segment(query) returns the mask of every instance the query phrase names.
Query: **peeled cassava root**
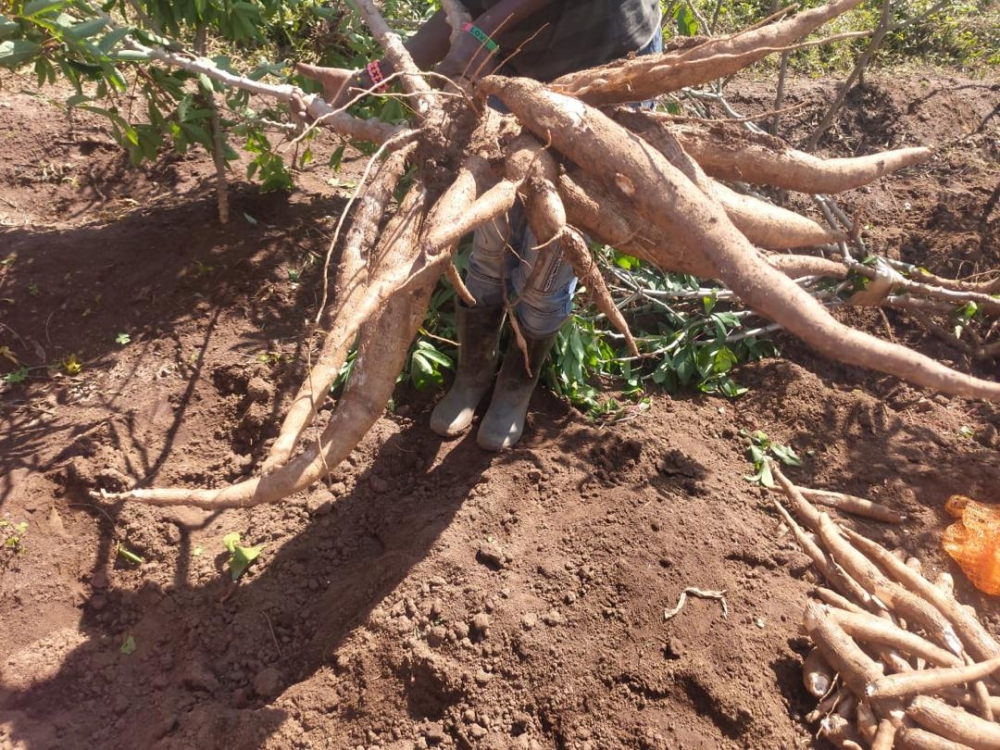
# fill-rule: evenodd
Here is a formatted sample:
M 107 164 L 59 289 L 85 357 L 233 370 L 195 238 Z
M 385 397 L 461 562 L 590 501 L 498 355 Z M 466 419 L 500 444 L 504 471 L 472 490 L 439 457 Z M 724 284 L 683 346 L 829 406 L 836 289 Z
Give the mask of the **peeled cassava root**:
M 996 656 L 997 644 L 969 609 L 960 605 L 947 587 L 939 587 L 922 577 L 915 560 L 904 554 L 895 554 L 872 541 L 839 525 L 813 505 L 802 493 L 775 468 L 775 474 L 793 510 L 805 527 L 820 536 L 818 546 L 803 532 L 796 532 L 796 538 L 813 560 L 820 559 L 817 570 L 844 595 L 822 589 L 816 593 L 823 603 L 809 602 L 803 615 L 803 629 L 815 646 L 802 664 L 805 687 L 816 697 L 820 686 L 832 694 L 839 689 L 847 710 L 837 710 L 821 701 L 809 720 L 820 721 L 820 733 L 838 747 L 885 748 L 1000 748 L 1000 728 L 993 711 L 1000 703 L 1000 657 Z M 795 530 L 798 524 L 779 503 L 785 521 Z M 841 576 L 829 576 L 835 568 Z
M 788 49 L 827 20 L 857 5 L 860 0 L 838 0 L 726 38 L 688 41 L 683 48 L 567 76 L 548 86 L 525 79 L 488 77 L 473 87 L 459 83 L 439 91 L 429 87 L 370 0 L 358 0 L 359 11 L 399 71 L 415 110 L 414 126 L 371 135 L 390 154 L 358 201 L 337 270 L 332 301 L 319 317 L 321 346 L 310 358 L 311 370 L 293 400 L 259 476 L 223 488 L 173 489 L 137 488 L 118 496 L 152 503 L 228 507 L 278 501 L 322 478 L 354 448 L 384 408 L 434 287 L 444 273 L 457 280 L 451 258 L 460 238 L 523 201 L 530 225 L 543 248 L 566 254 L 603 312 L 621 330 L 635 355 L 638 348 L 585 244 L 585 235 L 663 268 L 720 280 L 752 308 L 831 358 L 889 373 L 938 391 L 975 398 L 1000 399 L 1000 384 L 961 374 L 919 354 L 844 326 L 791 278 L 820 275 L 844 279 L 849 266 L 802 252 L 790 255 L 771 252 L 844 242 L 844 234 L 809 218 L 738 193 L 718 179 L 758 182 L 796 190 L 832 192 L 856 187 L 928 158 L 928 149 L 910 149 L 854 159 L 824 161 L 789 149 L 776 139 L 750 137 L 721 126 L 703 127 L 635 111 L 603 112 L 594 106 L 638 101 L 727 75 L 774 51 Z M 926 634 L 937 648 L 950 648 L 961 637 L 979 659 L 993 648 L 970 622 L 948 622 L 901 584 L 872 574 L 857 582 L 827 552 L 813 550 L 817 563 L 829 571 L 840 595 L 861 597 L 864 608 L 885 600 L 940 633 Z M 310 428 L 355 339 L 360 350 L 347 385 L 318 437 Z M 366 128 L 340 113 L 323 122 L 356 135 Z M 405 174 L 412 184 L 394 214 L 389 208 Z M 482 105 L 487 96 L 497 96 L 512 114 L 504 116 Z M 320 103 L 310 100 L 309 112 L 330 114 Z

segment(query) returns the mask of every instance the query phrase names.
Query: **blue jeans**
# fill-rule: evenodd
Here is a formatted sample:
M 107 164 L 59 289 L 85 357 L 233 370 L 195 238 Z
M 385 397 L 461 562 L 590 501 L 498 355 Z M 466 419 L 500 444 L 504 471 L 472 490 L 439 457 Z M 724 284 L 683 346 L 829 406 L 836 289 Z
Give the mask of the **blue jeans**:
M 476 230 L 473 239 L 473 248 L 465 283 L 480 307 L 501 307 L 508 301 L 513 304 L 522 332 L 529 337 L 539 339 L 554 335 L 570 315 L 577 281 L 571 264 L 563 260 L 560 243 L 553 243 L 541 248 L 528 226 L 523 207 L 519 203 L 504 217 L 500 217 Z M 662 52 L 662 35 L 658 29 L 650 43 L 638 51 L 639 55 Z M 534 275 L 531 271 L 537 263 L 543 264 Z M 652 109 L 652 101 L 637 106 Z M 507 293 L 505 301 L 504 280 Z

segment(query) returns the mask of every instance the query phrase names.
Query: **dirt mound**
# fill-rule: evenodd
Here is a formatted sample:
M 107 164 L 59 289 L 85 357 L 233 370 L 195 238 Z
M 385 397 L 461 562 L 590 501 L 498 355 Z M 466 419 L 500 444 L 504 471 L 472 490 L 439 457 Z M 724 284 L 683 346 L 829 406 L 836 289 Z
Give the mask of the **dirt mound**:
M 939 548 L 949 493 L 996 501 L 998 414 L 993 406 L 923 394 L 888 378 L 828 363 L 788 343 L 791 358 L 742 367 L 739 376 L 751 393 L 736 401 L 654 394 L 650 410 L 629 422 L 599 428 L 542 391 L 534 396 L 525 441 L 509 454 L 485 455 L 471 438 L 444 443 L 426 427 L 434 395 L 399 388 L 395 407 L 324 484 L 286 505 L 213 513 L 93 504 L 86 492 L 133 483 L 220 485 L 252 472 L 305 368 L 310 341 L 305 337 L 336 202 L 235 191 L 232 224 L 218 228 L 203 183 L 209 161 L 193 155 L 140 173 L 126 170 L 97 122 L 68 126 L 34 99 L 0 95 L 0 133 L 44 133 L 48 149 L 3 136 L 7 159 L 0 169 L 0 343 L 33 371 L 31 379 L 0 394 L 0 519 L 29 524 L 19 543 L 0 553 L 0 748 L 619 748 L 818 747 L 803 717 L 815 704 L 801 686 L 800 665 L 808 645 L 797 629 L 813 574 L 762 490 L 747 482 L 746 431 L 761 430 L 806 458 L 796 482 L 870 496 L 912 516 L 903 528 L 855 521 L 861 532 L 922 557 L 926 570 L 950 569 L 962 600 L 975 605 L 996 632 L 997 605 L 976 594 Z M 920 77 L 876 82 L 849 103 L 845 124 L 824 144 L 829 154 L 944 141 L 934 162 L 846 198 L 871 224 L 871 239 L 901 258 L 947 273 L 997 267 L 996 218 L 986 206 L 996 182 L 996 121 L 960 140 L 996 104 L 979 89 Z M 229 579 L 222 537 L 233 532 L 264 551 L 237 586 Z M 725 603 L 694 598 L 669 622 L 663 616 L 690 586 L 725 591 Z M 822 110 L 818 103 L 785 120 L 794 140 Z M 831 92 L 806 81 L 791 87 L 792 101 Z M 746 108 L 769 106 L 747 86 Z M 83 367 L 77 376 L 65 372 L 71 354 Z M 918 337 L 894 318 L 895 334 Z

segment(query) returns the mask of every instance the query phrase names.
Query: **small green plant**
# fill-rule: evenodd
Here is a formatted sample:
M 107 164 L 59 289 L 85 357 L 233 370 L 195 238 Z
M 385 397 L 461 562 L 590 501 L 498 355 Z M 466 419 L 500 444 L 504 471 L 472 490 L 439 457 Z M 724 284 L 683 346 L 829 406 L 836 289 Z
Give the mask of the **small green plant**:
M 452 359 L 441 351 L 431 339 L 418 339 L 411 351 L 408 370 L 409 380 L 419 391 L 431 386 L 440 387 L 444 381 L 442 369 L 449 369 L 453 367 Z
M 134 636 L 128 635 L 127 637 L 120 647 L 120 653 L 127 655 L 134 653 L 138 647 Z
M 223 544 L 230 554 L 228 561 L 227 560 L 232 581 L 237 582 L 253 561 L 258 558 L 265 545 L 246 547 L 240 546 L 240 535 L 237 531 L 223 536 Z
M 40 289 L 37 283 L 32 282 L 28 284 L 27 288 L 30 295 L 34 296 L 38 296 L 40 293 Z
M 27 381 L 30 373 L 29 368 L 22 366 L 2 376 L 3 383 L 6 385 L 15 385 Z
M 752 433 L 742 430 L 740 434 L 749 440 L 747 451 L 749 457 L 753 465 L 753 475 L 744 477 L 749 481 L 755 484 L 770 488 L 776 486 L 768 461 L 769 454 L 786 465 L 796 467 L 802 466 L 802 461 L 791 447 L 771 441 L 767 434 L 759 430 Z
M 2 540 L 2 547 L 0 547 L 0 567 L 6 567 L 15 556 L 24 552 L 26 548 L 24 541 L 29 526 L 28 522 L 12 522 L 4 519 L 0 521 L 0 540 Z
M 282 158 L 274 149 L 268 138 L 262 131 L 253 130 L 247 133 L 247 139 L 244 149 L 255 156 L 247 168 L 247 179 L 259 178 L 261 192 L 284 191 L 290 191 L 293 187 L 292 176 Z
M 131 336 L 127 333 L 123 332 L 118 334 L 115 338 L 115 342 L 121 346 L 125 346 L 131 343 Z
M 271 367 L 291 361 L 291 357 L 290 356 L 279 351 L 269 351 L 260 353 L 256 357 L 256 361 Z

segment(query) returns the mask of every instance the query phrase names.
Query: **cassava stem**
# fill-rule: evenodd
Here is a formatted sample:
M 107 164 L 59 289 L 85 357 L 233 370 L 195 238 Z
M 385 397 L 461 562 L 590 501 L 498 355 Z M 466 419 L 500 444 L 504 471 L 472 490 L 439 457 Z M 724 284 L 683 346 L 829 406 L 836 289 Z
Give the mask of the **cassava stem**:
M 948 593 L 928 581 L 921 575 L 914 572 L 895 558 L 882 546 L 854 532 L 846 530 L 847 535 L 855 545 L 869 555 L 891 575 L 898 581 L 935 606 L 952 624 L 957 634 L 971 654 L 977 659 L 982 660 L 1000 656 L 1000 647 L 975 616 L 966 610 Z
M 930 669 L 905 673 L 888 675 L 871 681 L 864 688 L 863 694 L 867 697 L 887 698 L 932 693 L 944 688 L 982 680 L 990 676 L 1000 669 L 1000 657 L 986 661 L 959 667 Z
M 911 702 L 905 714 L 923 728 L 936 733 L 948 739 L 965 744 L 977 750 L 998 750 L 1000 746 L 1000 725 L 973 715 L 960 708 L 952 706 L 938 699 L 924 695 L 918 695 Z
M 937 646 L 914 633 L 905 630 L 884 619 L 865 613 L 860 614 L 832 609 L 828 615 L 856 640 L 897 649 L 908 654 L 921 657 L 934 664 L 951 667 L 965 663 L 953 654 Z
M 857 496 L 824 490 L 805 488 L 799 487 L 800 490 L 805 497 L 813 502 L 853 514 L 880 521 L 897 524 L 907 520 L 907 516 L 883 505 Z

